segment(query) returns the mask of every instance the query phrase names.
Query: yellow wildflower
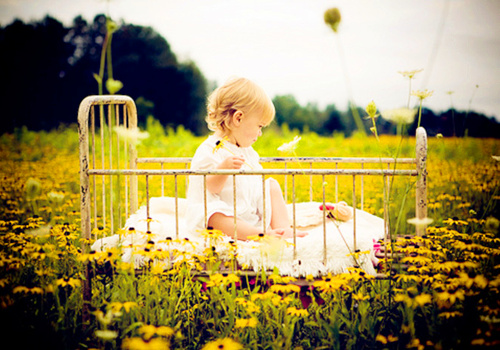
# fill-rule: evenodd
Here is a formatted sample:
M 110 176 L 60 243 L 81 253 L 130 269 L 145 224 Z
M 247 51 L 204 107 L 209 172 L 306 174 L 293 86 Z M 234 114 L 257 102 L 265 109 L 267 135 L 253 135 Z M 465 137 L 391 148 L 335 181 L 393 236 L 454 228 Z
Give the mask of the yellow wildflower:
M 429 294 L 423 293 L 418 295 L 414 298 L 414 299 L 416 303 L 418 306 L 422 306 L 426 304 L 431 303 L 432 300 L 432 296 Z
M 157 327 L 153 325 L 144 325 L 139 328 L 138 332 L 142 335 L 143 339 L 147 340 L 151 339 L 155 335 L 156 335 L 167 338 L 172 337 L 175 333 L 174 329 L 170 327 L 165 326 L 161 326 Z
M 437 292 L 436 298 L 439 306 L 442 307 L 449 307 L 454 304 L 457 300 L 464 300 L 465 296 L 465 292 L 462 290 L 458 290 L 454 291 L 446 291 L 438 293 Z
M 376 103 L 375 105 L 374 101 L 371 101 L 367 106 L 365 110 L 368 115 L 368 118 L 374 119 L 378 117 Z
M 225 337 L 227 338 L 218 339 L 205 344 L 201 350 L 238 350 L 243 349 L 243 346 L 239 343 L 228 337 Z
M 378 334 L 375 340 L 378 342 L 382 342 L 380 343 L 385 344 L 394 342 L 398 341 L 398 337 L 396 337 L 390 334 L 386 337 L 380 334 Z
M 17 293 L 34 294 L 43 294 L 44 292 L 44 290 L 42 288 L 38 287 L 34 287 L 30 288 L 23 286 L 18 286 L 13 289 L 13 293 Z
M 121 311 L 122 307 L 124 309 L 126 313 L 131 312 L 129 311 L 133 308 L 137 308 L 138 306 L 139 305 L 135 302 L 128 301 L 128 302 L 121 303 L 119 302 L 114 302 L 110 303 L 110 307 L 112 308 L 113 312 L 117 312 Z
M 238 319 L 235 322 L 235 328 L 245 328 L 247 327 L 254 328 L 257 326 L 258 322 L 256 318 L 252 317 L 247 319 L 246 318 Z
M 169 343 L 167 340 L 160 338 L 154 338 L 146 341 L 139 337 L 133 337 L 131 338 L 127 338 L 123 340 L 122 347 L 123 350 L 166 350 L 170 349 Z
M 352 295 L 353 300 L 362 301 L 366 300 L 370 298 L 370 296 L 364 294 L 360 291 L 357 293 Z
M 72 278 L 70 278 L 66 276 L 66 277 L 61 278 L 56 281 L 56 285 L 62 287 L 71 286 L 69 287 L 75 288 L 80 286 L 81 284 L 81 280 Z
M 300 317 L 304 317 L 309 315 L 308 311 L 305 309 L 298 309 L 295 307 L 289 307 L 286 309 L 286 313 L 290 315 Z
M 430 91 L 426 89 L 424 90 L 416 90 L 412 91 L 411 95 L 418 97 L 421 100 L 423 100 L 427 98 L 428 97 L 432 96 L 433 92 L 434 91 Z
M 282 293 L 286 294 L 296 292 L 294 293 L 299 293 L 300 291 L 300 287 L 292 284 L 284 285 L 275 284 L 270 287 L 270 291 L 273 292 L 278 293 Z
M 424 70 L 422 69 L 413 69 L 415 70 L 405 71 L 399 71 L 397 72 L 403 75 L 403 77 L 405 77 L 411 79 L 413 79 L 416 74 Z

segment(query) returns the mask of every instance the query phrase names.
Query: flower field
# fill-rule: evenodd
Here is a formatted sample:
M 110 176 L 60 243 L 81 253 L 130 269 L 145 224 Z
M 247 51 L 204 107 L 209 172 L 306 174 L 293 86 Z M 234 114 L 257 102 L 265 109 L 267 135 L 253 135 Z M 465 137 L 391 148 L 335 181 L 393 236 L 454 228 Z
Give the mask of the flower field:
M 32 132 L 25 130 L 0 136 L 0 331 L 5 344 L 12 343 L 16 349 L 265 349 L 468 349 L 497 348 L 500 344 L 500 192 L 500 161 L 492 156 L 500 156 L 500 139 L 444 138 L 428 137 L 428 215 L 432 220 L 424 237 L 398 240 L 392 248 L 401 255 L 405 268 L 389 273 L 383 268 L 391 265 L 391 258 L 381 264 L 384 278 L 375 278 L 358 269 L 302 283 L 280 274 L 250 276 L 232 273 L 193 278 L 201 263 L 218 262 L 208 249 L 207 255 L 182 260 L 166 271 L 161 265 L 151 264 L 139 271 L 121 261 L 119 249 L 86 253 L 81 250 L 78 141 L 76 126 L 49 132 Z M 309 133 L 303 135 L 296 151 L 299 156 L 413 156 L 415 138 L 380 135 L 378 141 L 373 137 L 354 136 L 348 139 L 337 135 L 328 138 Z M 191 156 L 203 139 L 183 130 L 166 130 L 150 119 L 146 128 L 150 136 L 137 146 L 140 156 Z M 278 147 L 296 136 L 290 130 L 267 130 L 254 146 L 261 156 L 276 156 Z M 396 186 L 390 204 L 391 212 L 404 217 L 398 227 L 400 234 L 412 234 L 415 228 L 406 221 L 413 217 L 410 210 L 399 210 L 402 193 Z M 93 272 L 90 322 L 82 324 L 84 270 L 87 265 Z M 381 192 L 367 182 L 364 189 L 365 210 L 380 215 Z M 154 262 L 160 252 L 144 248 L 144 254 Z M 341 190 L 341 199 L 350 202 L 350 196 Z

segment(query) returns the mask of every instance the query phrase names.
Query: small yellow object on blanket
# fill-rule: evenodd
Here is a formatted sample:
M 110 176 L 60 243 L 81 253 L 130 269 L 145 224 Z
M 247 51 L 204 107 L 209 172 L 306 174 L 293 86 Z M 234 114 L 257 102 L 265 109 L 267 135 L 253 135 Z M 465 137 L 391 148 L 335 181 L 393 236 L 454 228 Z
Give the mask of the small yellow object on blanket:
M 332 219 L 342 221 L 346 221 L 350 220 L 353 216 L 353 212 L 352 208 L 348 206 L 346 202 L 342 201 L 339 201 L 341 202 L 334 204 L 327 203 L 324 209 L 322 204 L 319 209 L 322 210 L 326 209 L 328 213 L 327 216 Z

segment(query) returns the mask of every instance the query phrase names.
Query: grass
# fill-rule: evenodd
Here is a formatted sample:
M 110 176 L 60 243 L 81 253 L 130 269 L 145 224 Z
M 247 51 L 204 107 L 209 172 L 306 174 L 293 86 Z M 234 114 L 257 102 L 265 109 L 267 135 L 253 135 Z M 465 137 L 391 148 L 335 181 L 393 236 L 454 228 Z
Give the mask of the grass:
M 429 215 L 434 221 L 424 238 L 403 241 L 395 247 L 407 255 L 408 269 L 383 280 L 375 280 L 358 270 L 316 281 L 313 288 L 298 288 L 290 278 L 277 275 L 252 278 L 233 274 L 217 275 L 195 280 L 191 276 L 201 262 L 217 260 L 211 253 L 181 261 L 168 271 L 152 266 L 143 268 L 140 274 L 120 259 L 120 250 L 86 254 L 81 251 L 79 218 L 78 135 L 74 126 L 50 132 L 33 132 L 25 130 L 0 136 L 0 328 L 4 340 L 16 344 L 16 348 L 84 349 L 88 348 L 109 349 L 239 349 L 438 349 L 493 348 L 500 343 L 499 298 L 499 163 L 490 156 L 500 154 L 500 142 L 495 139 L 428 138 L 428 193 Z M 320 137 L 314 134 L 304 134 L 296 155 L 333 156 L 378 156 L 381 148 L 384 156 L 394 156 L 401 140 L 394 136 L 380 136 L 380 149 L 374 137 Z M 165 130 L 151 119 L 147 128 L 150 135 L 139 147 L 139 155 L 156 156 L 191 156 L 202 139 L 184 130 Z M 277 147 L 295 137 L 295 131 L 271 129 L 266 131 L 255 147 L 261 156 L 275 156 Z M 81 324 L 83 272 L 86 263 L 100 273 L 92 279 L 91 322 L 85 326 Z M 379 214 L 381 198 L 375 187 L 368 182 L 365 186 L 365 210 Z M 402 138 L 400 156 L 413 156 L 414 138 Z M 391 211 L 398 211 L 402 194 L 394 193 Z M 400 228 L 403 233 L 413 228 L 405 224 Z M 346 189 L 341 198 L 349 195 Z

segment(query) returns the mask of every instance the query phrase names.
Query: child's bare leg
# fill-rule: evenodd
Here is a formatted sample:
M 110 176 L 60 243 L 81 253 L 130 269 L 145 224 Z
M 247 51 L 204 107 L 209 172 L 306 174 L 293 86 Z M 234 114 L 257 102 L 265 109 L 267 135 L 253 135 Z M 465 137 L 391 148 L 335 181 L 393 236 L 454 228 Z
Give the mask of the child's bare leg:
M 270 189 L 271 205 L 272 211 L 270 224 L 272 229 L 281 228 L 289 228 L 291 224 L 289 219 L 288 212 L 284 198 L 279 184 L 276 180 L 271 178 L 269 182 L 270 182 Z
M 235 238 L 235 227 L 234 216 L 227 216 L 221 213 L 215 213 L 208 219 L 208 226 L 221 231 L 225 234 L 231 237 Z M 237 238 L 239 239 L 246 240 L 248 236 L 257 235 L 263 231 L 263 230 L 252 226 L 243 220 L 237 219 L 236 223 L 237 229 Z
M 283 230 L 283 237 L 293 237 L 293 228 L 291 228 L 291 223 L 286 205 L 279 183 L 274 179 L 270 179 L 270 192 L 272 212 L 270 225 L 272 229 L 278 229 Z M 297 229 L 296 233 L 298 237 L 302 237 L 308 234 L 304 232 L 299 232 Z

